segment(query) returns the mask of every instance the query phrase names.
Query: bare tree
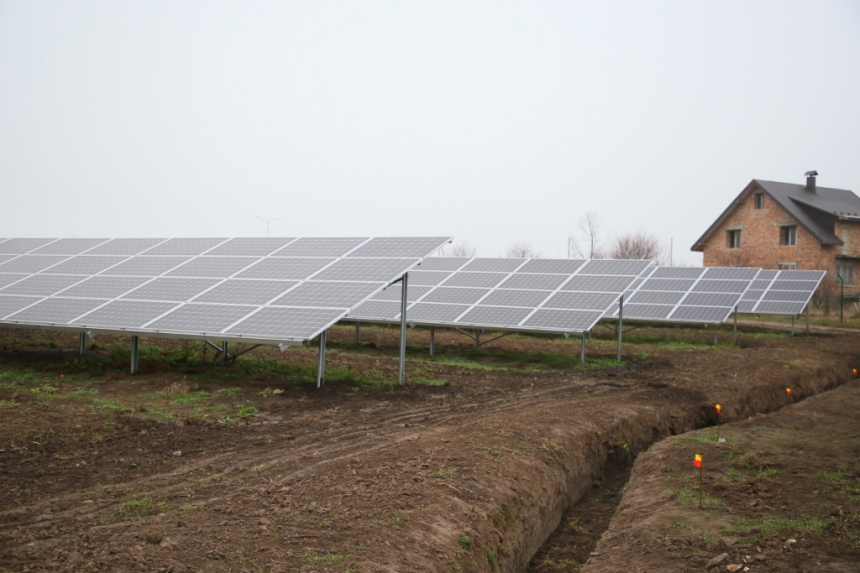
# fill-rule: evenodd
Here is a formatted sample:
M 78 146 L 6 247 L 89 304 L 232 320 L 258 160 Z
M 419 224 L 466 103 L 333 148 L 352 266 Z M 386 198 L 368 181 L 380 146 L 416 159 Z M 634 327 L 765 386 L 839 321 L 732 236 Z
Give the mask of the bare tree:
M 572 234 L 569 237 L 569 257 L 588 258 L 603 258 L 605 254 L 602 249 L 601 222 L 598 214 L 591 210 L 581 217 L 578 225 L 580 237 L 578 238 Z
M 456 257 L 471 258 L 477 256 L 477 248 L 464 241 L 456 243 L 452 245 L 450 253 L 450 257 Z
M 609 258 L 616 259 L 635 259 L 640 260 L 651 259 L 656 261 L 660 264 L 664 264 L 666 251 L 657 238 L 652 235 L 642 231 L 637 231 L 618 236 L 614 240 L 609 252 Z
M 506 252 L 506 256 L 509 258 L 540 258 L 540 255 L 529 242 L 523 241 L 524 242 L 517 243 L 509 247 Z

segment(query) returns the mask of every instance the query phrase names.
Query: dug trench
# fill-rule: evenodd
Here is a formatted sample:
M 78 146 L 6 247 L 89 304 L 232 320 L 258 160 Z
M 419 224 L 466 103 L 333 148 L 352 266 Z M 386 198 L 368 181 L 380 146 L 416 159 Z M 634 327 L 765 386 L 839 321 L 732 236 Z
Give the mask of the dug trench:
M 397 335 L 394 329 L 363 328 L 363 346 L 353 348 L 351 328 L 332 330 L 329 371 L 334 379 L 317 392 L 311 381 L 315 354 L 310 348 L 279 354 L 265 349 L 225 370 L 207 363 L 180 343 L 162 342 L 144 352 L 141 376 L 122 374 L 125 340 L 107 338 L 84 364 L 69 357 L 75 341 L 66 335 L 2 333 L 0 445 L 0 570 L 133 571 L 524 571 L 566 514 L 618 460 L 630 459 L 661 438 L 714 424 L 713 403 L 724 404 L 724 422 L 785 406 L 784 386 L 791 385 L 797 401 L 842 384 L 859 360 L 856 335 L 823 335 L 800 338 L 745 333 L 741 346 L 709 346 L 713 332 L 694 329 L 643 329 L 625 345 L 625 362 L 614 363 L 612 341 L 596 339 L 589 344 L 590 370 L 577 367 L 578 342 L 532 337 L 508 337 L 477 353 L 454 334 L 437 334 L 437 357 L 426 357 L 427 332 L 411 331 L 407 387 L 395 388 Z

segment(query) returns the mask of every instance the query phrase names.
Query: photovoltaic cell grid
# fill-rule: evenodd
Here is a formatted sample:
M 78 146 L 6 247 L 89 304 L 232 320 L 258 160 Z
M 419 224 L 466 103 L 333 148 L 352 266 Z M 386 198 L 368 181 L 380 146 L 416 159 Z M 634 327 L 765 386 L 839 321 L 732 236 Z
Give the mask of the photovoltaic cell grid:
M 526 331 L 537 331 L 570 334 L 589 331 L 638 276 L 650 265 L 652 261 L 607 260 L 455 258 L 433 257 L 427 259 L 416 269 L 409 272 L 406 319 L 410 324 Z M 397 322 L 401 309 L 401 288 L 393 286 L 377 294 L 350 313 L 346 319 L 362 322 Z
M 373 238 L 363 237 L 335 238 L 288 238 L 58 239 L 0 239 L 0 323 L 147 334 L 151 333 L 232 340 L 279 342 L 310 340 L 449 241 L 446 237 Z
M 794 315 L 802 313 L 806 308 L 811 298 L 826 274 L 824 271 L 788 270 L 761 270 L 749 288 L 742 297 L 738 305 L 739 312 L 784 315 Z
M 625 294 L 623 302 L 623 319 L 644 320 L 659 322 L 690 322 L 710 324 L 721 323 L 729 317 L 759 272 L 759 268 L 719 267 L 698 268 L 688 267 L 653 267 L 646 270 Z M 619 318 L 619 308 L 616 303 L 607 318 Z

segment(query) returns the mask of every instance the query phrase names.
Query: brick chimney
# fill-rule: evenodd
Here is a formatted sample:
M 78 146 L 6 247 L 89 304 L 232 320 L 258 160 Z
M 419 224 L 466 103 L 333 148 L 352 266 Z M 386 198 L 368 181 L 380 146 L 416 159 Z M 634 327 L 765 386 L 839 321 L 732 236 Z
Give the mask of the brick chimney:
M 816 176 L 818 176 L 818 171 L 812 170 L 805 173 L 807 179 L 806 186 L 806 190 L 812 193 L 816 193 Z

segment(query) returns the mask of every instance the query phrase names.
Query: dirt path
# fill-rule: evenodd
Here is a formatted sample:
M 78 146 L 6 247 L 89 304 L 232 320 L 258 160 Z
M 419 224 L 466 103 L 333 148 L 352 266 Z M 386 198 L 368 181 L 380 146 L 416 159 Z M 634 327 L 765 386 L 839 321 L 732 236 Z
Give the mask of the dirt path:
M 630 481 L 611 526 L 598 544 L 582 573 L 704 570 L 708 562 L 721 563 L 711 571 L 777 571 L 860 572 L 860 383 L 856 381 L 768 415 L 720 427 L 721 444 L 712 428 L 662 441 L 637 459 Z M 699 452 L 704 460 L 703 507 L 698 507 L 698 479 L 691 460 Z
M 397 389 L 377 381 L 396 377 L 396 330 L 363 328 L 364 347 L 354 351 L 349 328 L 335 330 L 328 369 L 336 379 L 319 391 L 300 379 L 313 369 L 314 351 L 263 352 L 227 370 L 210 366 L 183 347 L 152 349 L 141 376 L 124 376 L 122 356 L 111 362 L 124 341 L 105 341 L 98 357 L 85 364 L 59 351 L 75 342 L 6 332 L 0 377 L 0 569 L 12 571 L 521 571 L 558 524 L 566 507 L 589 490 L 608 460 L 636 453 L 660 437 L 710 423 L 712 401 L 723 400 L 729 420 L 776 407 L 787 379 L 799 399 L 843 382 L 856 360 L 856 338 L 748 338 L 743 348 L 711 347 L 709 331 L 647 330 L 627 342 L 625 365 L 612 363 L 612 341 L 594 341 L 588 352 L 598 369 L 582 371 L 573 367 L 579 342 L 512 336 L 477 354 L 457 338 L 438 337 L 440 354 L 432 360 L 413 346 L 409 386 Z M 409 342 L 424 343 L 421 331 L 414 331 Z

